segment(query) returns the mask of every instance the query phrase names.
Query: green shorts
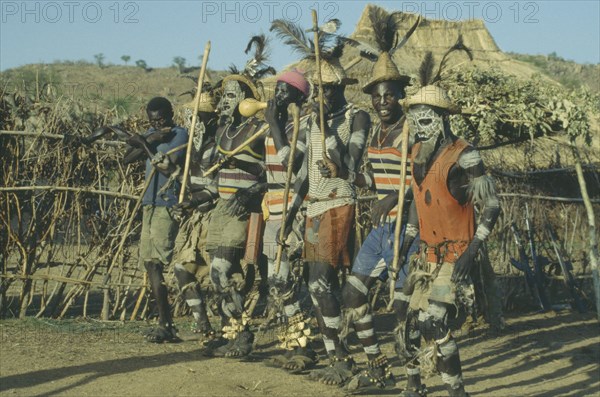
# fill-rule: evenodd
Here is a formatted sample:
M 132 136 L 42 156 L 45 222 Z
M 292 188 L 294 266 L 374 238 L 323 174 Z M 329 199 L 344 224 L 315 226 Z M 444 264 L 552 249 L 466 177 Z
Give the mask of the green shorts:
M 142 264 L 147 261 L 152 260 L 158 260 L 164 265 L 168 265 L 172 259 L 174 245 L 178 230 L 178 223 L 172 216 L 170 208 L 159 206 L 145 205 L 143 208 L 143 214 L 142 229 L 140 239 L 139 251 L 140 263 Z
M 211 212 L 203 213 L 195 210 L 182 224 L 179 229 L 175 243 L 173 262 L 182 264 L 189 263 L 194 263 L 200 265 L 205 265 L 209 263 L 207 251 L 205 251 L 207 230 Z

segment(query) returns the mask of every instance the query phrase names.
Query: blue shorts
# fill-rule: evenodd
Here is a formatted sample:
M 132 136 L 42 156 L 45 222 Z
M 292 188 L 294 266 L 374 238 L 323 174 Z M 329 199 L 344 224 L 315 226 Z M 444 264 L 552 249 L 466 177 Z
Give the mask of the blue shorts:
M 384 281 L 388 279 L 388 268 L 393 262 L 394 251 L 393 246 L 394 240 L 395 222 L 385 223 L 377 228 L 373 228 L 362 245 L 357 256 L 354 261 L 352 269 L 353 274 L 369 276 L 375 278 L 379 278 Z M 408 272 L 408 266 L 406 263 L 400 272 L 396 285 L 396 289 L 402 288 L 403 284 Z M 417 236 L 411 246 L 407 255 L 407 259 L 418 250 L 419 244 L 419 238 Z M 400 247 L 403 244 L 405 227 L 401 230 Z

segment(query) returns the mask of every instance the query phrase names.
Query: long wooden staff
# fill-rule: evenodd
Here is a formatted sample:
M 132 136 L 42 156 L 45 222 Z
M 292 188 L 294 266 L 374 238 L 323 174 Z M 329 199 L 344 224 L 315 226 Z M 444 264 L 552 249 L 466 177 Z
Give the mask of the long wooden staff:
M 299 125 L 300 111 L 299 106 L 293 104 L 292 110 L 293 124 L 292 141 L 288 161 L 286 179 L 285 187 L 283 196 L 282 219 L 281 227 L 279 233 L 279 241 L 283 242 L 285 237 L 285 228 L 288 206 L 288 200 L 293 172 L 293 168 L 299 132 Z M 280 267 L 283 253 L 283 245 L 279 244 L 277 252 L 275 266 L 275 274 L 279 274 Z
M 391 311 L 394 300 L 396 279 L 399 271 L 400 242 L 400 238 L 402 223 L 402 218 L 406 187 L 405 189 L 406 174 L 408 158 L 408 148 L 409 132 L 408 123 L 405 121 L 403 125 L 402 134 L 401 132 L 402 139 L 401 154 L 402 158 L 398 200 L 394 240 L 394 256 L 389 275 L 390 287 L 390 300 L 387 307 L 388 311 Z
M 323 160 L 327 163 L 331 163 L 331 161 L 328 157 L 326 148 L 326 144 L 324 112 L 324 104 L 323 91 L 321 67 L 321 63 L 319 43 L 319 31 L 317 14 L 317 10 L 312 10 L 312 17 L 314 37 L 315 57 L 317 80 L 319 87 L 318 92 L 319 110 L 320 128 L 321 134 L 322 154 Z
M 189 170 L 191 159 L 191 155 L 196 124 L 200 98 L 203 86 L 208 59 L 211 47 L 211 43 L 209 40 L 205 46 L 202 63 L 200 71 L 196 93 L 194 100 L 194 105 L 190 130 L 183 174 L 182 184 L 179 197 L 179 204 L 184 200 L 186 191 Z
M 204 178 L 209 175 L 223 166 L 225 162 L 234 156 L 239 153 L 247 146 L 257 139 L 269 129 L 269 125 L 267 124 L 262 127 L 256 132 L 237 147 L 223 157 L 216 163 L 210 168 L 203 173 Z

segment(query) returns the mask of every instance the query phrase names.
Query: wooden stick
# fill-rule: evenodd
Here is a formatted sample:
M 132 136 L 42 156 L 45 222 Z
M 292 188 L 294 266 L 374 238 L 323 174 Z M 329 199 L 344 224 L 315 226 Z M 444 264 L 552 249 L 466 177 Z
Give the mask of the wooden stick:
M 64 139 L 65 135 L 63 134 L 52 134 L 43 132 L 29 131 L 2 130 L 1 130 L 0 131 L 0 135 L 28 136 L 35 137 L 40 137 L 52 139 Z M 127 142 L 108 140 L 97 140 L 92 143 L 99 144 L 103 144 L 109 146 L 119 147 L 124 146 Z
M 279 241 L 284 242 L 285 234 L 285 226 L 288 207 L 289 196 L 291 181 L 293 174 L 293 168 L 299 132 L 299 126 L 300 108 L 294 103 L 292 108 L 293 128 L 292 139 L 288 161 L 285 187 L 283 196 L 282 213 L 282 220 L 279 232 Z M 279 274 L 284 246 L 280 244 L 277 251 L 275 265 L 275 274 Z
M 497 195 L 500 197 L 515 197 L 535 199 L 550 201 L 564 202 L 571 203 L 584 203 L 585 199 L 573 198 L 557 197 L 538 195 L 533 195 L 518 193 L 498 193 Z M 600 200 L 596 199 L 590 199 L 590 202 L 596 204 L 600 203 Z
M 228 153 L 210 168 L 202 174 L 204 177 L 208 176 L 222 167 L 227 160 L 239 153 L 247 146 L 258 138 L 263 134 L 269 129 L 269 125 L 266 124 L 255 133 L 247 139 L 237 147 Z
M 312 12 L 312 17 L 314 36 L 315 57 L 317 80 L 319 88 L 318 90 L 319 112 L 320 123 L 319 127 L 321 132 L 322 156 L 325 162 L 331 162 L 327 155 L 325 131 L 324 109 L 323 86 L 322 82 L 321 63 L 319 43 L 319 34 L 317 11 L 313 9 Z
M 179 203 L 184 201 L 191 159 L 192 149 L 198 110 L 199 106 L 199 102 L 203 86 L 208 59 L 211 47 L 211 43 L 209 40 L 205 46 L 202 63 L 199 76 L 196 94 L 194 101 L 194 107 L 189 135 L 188 144 L 186 153 L 182 184 L 179 197 Z
M 594 290 L 596 301 L 597 318 L 600 322 L 600 279 L 598 238 L 596 232 L 595 216 L 593 208 L 587 189 L 580 158 L 577 148 L 571 147 L 576 160 L 575 166 L 582 196 L 585 206 L 588 219 L 589 237 L 589 241 L 590 245 L 588 254 L 589 254 Z
M 76 193 L 85 193 L 110 196 L 114 197 L 127 199 L 134 200 L 138 199 L 138 196 L 102 190 L 98 190 L 86 188 L 79 188 L 60 186 L 16 186 L 12 187 L 0 187 L 0 192 L 32 191 L 68 191 Z
M 389 276 L 390 282 L 390 300 L 387 307 L 388 311 L 392 310 L 394 300 L 396 279 L 400 264 L 399 265 L 400 253 L 400 238 L 402 223 L 402 218 L 404 206 L 405 193 L 406 189 L 405 186 L 408 157 L 408 148 L 409 132 L 408 123 L 405 121 L 402 132 L 402 140 L 401 153 L 402 159 L 399 192 L 394 239 L 394 255 Z
M 140 290 L 140 293 L 137 300 L 134 308 L 131 315 L 130 320 L 130 321 L 134 321 L 135 320 L 141 304 L 146 293 L 147 285 L 147 272 L 145 272 L 143 276 L 143 285 Z

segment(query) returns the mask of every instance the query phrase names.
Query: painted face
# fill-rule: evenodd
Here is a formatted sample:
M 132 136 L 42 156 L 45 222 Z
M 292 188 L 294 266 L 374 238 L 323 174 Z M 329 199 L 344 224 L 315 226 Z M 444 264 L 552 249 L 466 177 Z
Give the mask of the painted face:
M 376 84 L 371 93 L 372 106 L 383 123 L 390 124 L 396 122 L 402 115 L 402 108 L 398 101 L 404 97 L 404 93 L 396 83 L 387 81 Z
M 410 129 L 415 135 L 417 141 L 426 141 L 443 133 L 444 126 L 443 121 L 443 117 L 440 113 L 435 111 L 431 106 L 423 105 L 417 105 L 410 108 L 407 116 Z
M 275 90 L 275 103 L 278 108 L 286 108 L 290 103 L 297 102 L 298 98 L 298 90 L 286 83 L 287 82 L 278 81 Z
M 324 107 L 325 115 L 336 111 L 346 103 L 344 95 L 345 89 L 345 85 L 325 84 L 323 86 L 323 91 Z M 318 91 L 322 88 L 316 85 L 314 102 L 318 104 Z
M 150 124 L 155 130 L 160 130 L 172 125 L 172 114 L 166 110 L 160 110 L 148 111 L 147 114 Z
M 234 112 L 238 105 L 245 97 L 245 95 L 240 85 L 237 81 L 230 80 L 225 83 L 222 96 L 218 105 L 218 108 L 221 116 L 232 117 Z

